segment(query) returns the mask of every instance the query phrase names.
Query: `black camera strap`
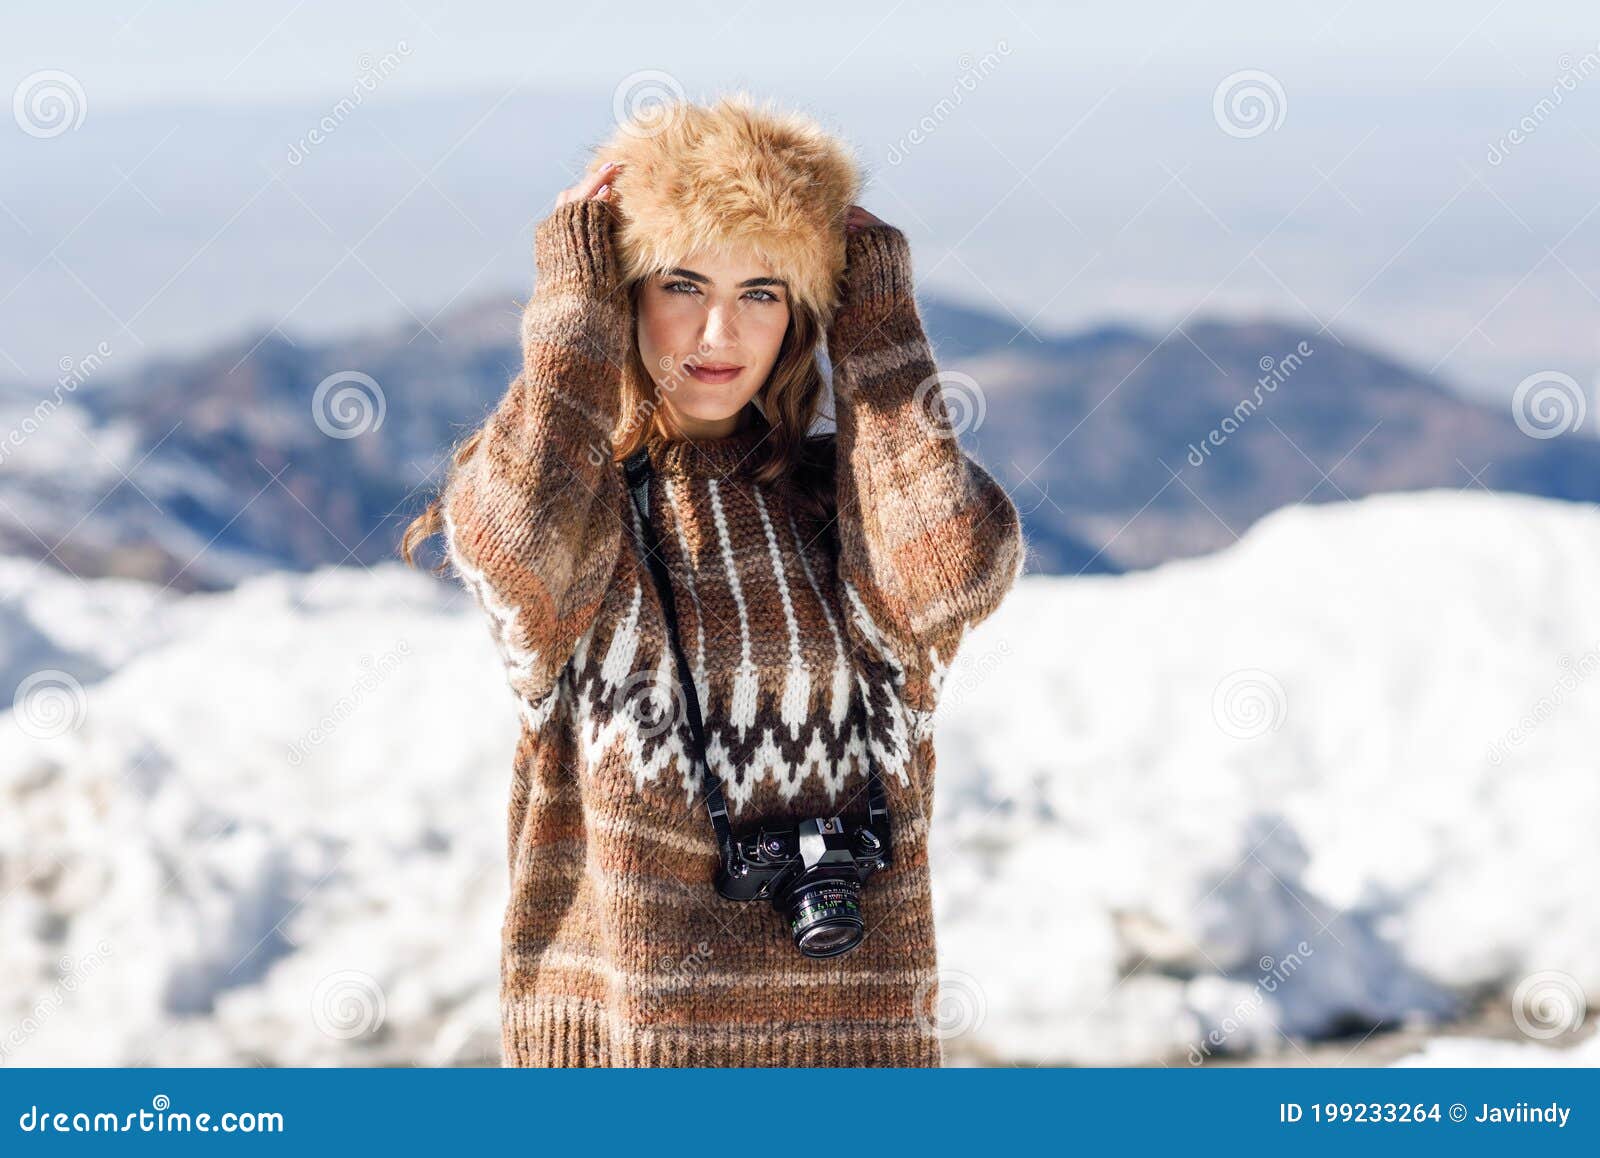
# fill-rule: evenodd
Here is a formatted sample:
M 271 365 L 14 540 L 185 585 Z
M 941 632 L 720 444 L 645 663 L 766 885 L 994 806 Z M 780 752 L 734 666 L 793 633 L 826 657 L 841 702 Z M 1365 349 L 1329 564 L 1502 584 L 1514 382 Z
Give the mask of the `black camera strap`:
M 723 863 L 731 869 L 738 863 L 720 780 L 709 768 L 703 722 L 697 688 L 685 653 L 680 641 L 675 601 L 663 553 L 649 515 L 649 488 L 651 465 L 647 449 L 640 449 L 623 462 L 624 473 L 640 523 L 645 557 L 663 609 L 678 676 L 700 772 L 707 787 L 704 798 Z M 870 823 L 881 840 L 883 861 L 890 863 L 892 842 L 887 798 L 869 748 L 864 751 L 868 767 L 868 792 Z

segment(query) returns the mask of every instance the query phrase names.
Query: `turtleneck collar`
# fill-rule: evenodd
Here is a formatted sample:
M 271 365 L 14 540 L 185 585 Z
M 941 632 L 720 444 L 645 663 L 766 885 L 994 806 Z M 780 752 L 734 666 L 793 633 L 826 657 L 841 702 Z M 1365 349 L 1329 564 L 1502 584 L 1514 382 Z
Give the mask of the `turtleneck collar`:
M 756 416 L 742 430 L 722 438 L 694 440 L 678 439 L 650 444 L 649 455 L 653 469 L 661 475 L 691 478 L 719 478 L 746 474 L 765 458 L 765 445 L 771 434 L 771 428 L 762 417 Z

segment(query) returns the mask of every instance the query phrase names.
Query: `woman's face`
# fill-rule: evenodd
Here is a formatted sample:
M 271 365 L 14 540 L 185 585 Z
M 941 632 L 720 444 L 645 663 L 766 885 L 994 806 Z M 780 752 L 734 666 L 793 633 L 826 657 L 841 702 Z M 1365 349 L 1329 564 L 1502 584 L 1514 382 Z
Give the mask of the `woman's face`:
M 791 317 L 787 285 L 751 252 L 739 250 L 719 254 L 701 250 L 686 256 L 680 265 L 639 285 L 637 301 L 637 338 L 642 359 L 657 387 L 663 405 L 678 428 L 689 437 L 717 437 L 734 431 L 737 416 L 765 382 L 776 361 Z

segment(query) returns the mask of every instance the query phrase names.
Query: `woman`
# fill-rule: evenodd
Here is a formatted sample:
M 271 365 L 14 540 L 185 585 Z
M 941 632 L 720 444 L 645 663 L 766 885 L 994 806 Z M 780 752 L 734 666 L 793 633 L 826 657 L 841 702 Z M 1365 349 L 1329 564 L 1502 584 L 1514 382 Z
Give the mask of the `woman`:
M 939 1065 L 938 980 L 927 849 L 935 761 L 929 727 L 942 675 L 966 629 L 994 610 L 1021 570 L 1023 550 L 1016 507 L 954 440 L 915 303 L 905 235 L 854 204 L 862 181 L 849 150 L 806 117 L 758 108 L 740 94 L 707 107 L 682 104 L 617 133 L 536 230 L 537 289 L 523 316 L 524 367 L 489 420 L 458 449 L 442 496 L 408 531 L 402 551 L 443 530 L 451 564 L 486 611 L 521 713 L 509 818 L 510 897 L 504 921 L 500 995 L 505 1056 L 509 1065 Z M 876 831 L 890 846 L 845 900 L 826 898 L 802 913 L 720 892 L 730 866 L 718 822 L 737 836 L 812 821 L 808 833 Z M 832 366 L 837 434 L 811 437 L 824 391 L 816 347 L 825 338 Z M 798 927 L 820 912 L 836 922 L 818 944 L 805 945 Z M 636 506 L 623 463 L 644 480 Z M 659 555 L 666 600 L 648 560 Z

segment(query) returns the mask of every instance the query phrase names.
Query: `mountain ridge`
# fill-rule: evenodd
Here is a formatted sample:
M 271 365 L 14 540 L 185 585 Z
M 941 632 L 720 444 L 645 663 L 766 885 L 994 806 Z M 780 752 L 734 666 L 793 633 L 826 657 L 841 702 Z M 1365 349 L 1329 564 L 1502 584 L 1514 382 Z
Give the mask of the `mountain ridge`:
M 1217 550 L 1270 510 L 1298 502 L 1335 501 L 1381 491 L 1470 485 L 1584 501 L 1600 500 L 1600 457 L 1588 438 L 1531 439 L 1512 421 L 1381 352 L 1282 318 L 1198 318 L 1164 335 L 1117 321 L 1058 334 L 1033 334 L 999 315 L 936 297 L 917 299 L 962 442 L 1006 485 L 1024 515 L 1033 572 L 1112 573 Z M 422 509 L 440 480 L 445 454 L 492 410 L 518 367 L 519 295 L 494 292 L 442 311 L 426 327 L 406 321 L 340 338 L 313 341 L 269 326 L 251 330 L 190 357 L 156 357 L 120 374 L 100 373 L 73 392 L 66 423 L 47 423 L 12 455 L 0 484 L 0 548 L 81 574 L 157 578 L 182 590 L 225 588 L 261 570 L 392 558 L 404 525 Z M 13 415 L 30 405 L 24 389 L 7 394 Z M 94 470 L 68 469 L 85 460 L 84 441 L 95 450 Z

